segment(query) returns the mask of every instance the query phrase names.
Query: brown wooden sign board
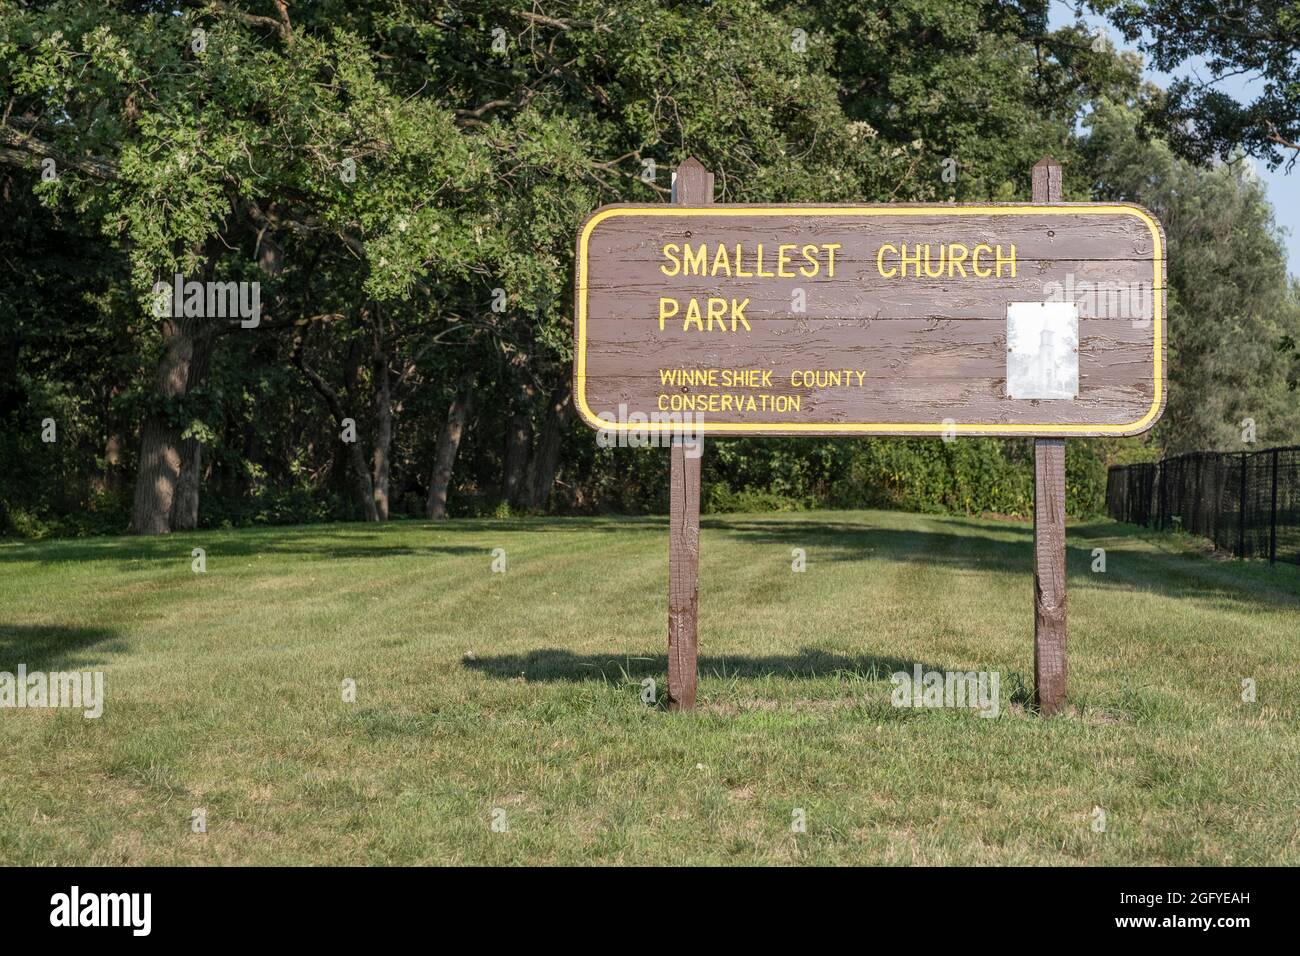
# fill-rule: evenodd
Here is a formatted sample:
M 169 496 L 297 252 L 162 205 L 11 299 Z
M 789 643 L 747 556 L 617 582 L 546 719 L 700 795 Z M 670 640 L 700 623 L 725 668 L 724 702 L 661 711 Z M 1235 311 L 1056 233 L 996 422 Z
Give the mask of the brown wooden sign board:
M 1139 434 L 1154 425 L 1165 405 L 1165 243 L 1160 225 L 1146 209 L 1126 204 L 1030 204 L 753 205 L 617 205 L 600 208 L 583 224 L 577 240 L 574 391 L 576 408 L 591 427 L 641 433 L 689 430 L 707 435 L 986 435 L 1060 437 Z

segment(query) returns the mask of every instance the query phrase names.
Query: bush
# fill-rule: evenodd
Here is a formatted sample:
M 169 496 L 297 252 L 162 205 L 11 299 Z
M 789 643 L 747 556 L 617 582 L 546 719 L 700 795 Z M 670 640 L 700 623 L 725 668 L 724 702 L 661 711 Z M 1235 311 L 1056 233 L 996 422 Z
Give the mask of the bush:
M 1034 487 L 1033 440 L 1015 440 L 971 438 L 951 442 L 929 439 L 870 439 L 857 444 L 847 477 L 836 482 L 831 499 L 837 507 L 877 507 L 918 511 L 976 514 L 987 512 L 1025 517 L 1032 515 Z M 1066 512 L 1075 517 L 1091 517 L 1104 512 L 1107 443 L 1096 440 L 1076 440 L 1067 442 L 1066 469 Z
M 807 502 L 790 497 L 759 490 L 746 489 L 738 492 L 734 491 L 723 481 L 707 484 L 703 490 L 701 508 L 702 512 L 711 514 L 724 513 L 751 513 L 799 511 L 816 506 L 816 502 Z
M 259 525 L 286 525 L 361 520 L 360 510 L 351 498 L 335 492 L 323 492 L 301 487 L 286 489 L 268 488 L 251 498 L 224 499 L 213 496 L 200 498 L 199 525 L 204 528 L 220 527 L 225 528 Z

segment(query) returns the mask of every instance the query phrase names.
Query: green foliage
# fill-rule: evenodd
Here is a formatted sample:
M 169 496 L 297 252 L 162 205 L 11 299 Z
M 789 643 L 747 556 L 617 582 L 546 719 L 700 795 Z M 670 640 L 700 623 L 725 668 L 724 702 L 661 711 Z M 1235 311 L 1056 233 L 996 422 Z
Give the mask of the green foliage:
M 1276 167 L 1286 161 L 1290 170 L 1300 152 L 1300 5 L 1292 0 L 1253 0 L 1243 3 L 1212 0 L 1093 0 L 1092 7 L 1107 14 L 1126 37 L 1152 58 L 1153 67 L 1167 73 L 1188 62 L 1196 66 L 1194 76 L 1175 80 L 1165 94 L 1150 101 L 1148 116 L 1179 153 L 1200 162 L 1233 156 L 1240 148 Z M 1240 74 L 1251 75 L 1254 99 L 1244 105 L 1215 86 L 1215 81 Z
M 1165 216 L 1171 239 L 1171 396 L 1158 442 L 1172 449 L 1229 443 L 1241 417 L 1254 416 L 1263 441 L 1293 434 L 1297 368 L 1295 305 L 1261 193 L 1230 172 L 1191 165 L 1137 134 L 1142 109 L 1159 98 L 1141 89 L 1138 58 L 1095 47 L 1080 25 L 1049 32 L 1044 2 L 909 0 L 800 6 L 741 0 L 696 4 L 575 0 L 543 14 L 531 0 L 477 0 L 451 8 L 389 0 L 292 4 L 283 23 L 258 2 L 131 4 L 94 0 L 39 4 L 0 0 L 0 191 L 7 223 L 0 244 L 0 499 L 3 533 L 43 534 L 122 529 L 148 419 L 201 447 L 199 526 L 361 517 L 380 485 L 393 516 L 423 513 L 443 421 L 467 373 L 475 400 L 454 467 L 448 507 L 453 516 L 551 511 L 644 513 L 666 510 L 666 456 L 661 449 L 600 449 L 569 409 L 574 233 L 601 203 L 665 201 L 672 167 L 693 153 L 716 173 L 718 201 L 1016 200 L 1028 196 L 1030 166 L 1048 152 L 1066 164 L 1066 198 L 1136 198 Z M 711 442 L 704 464 L 707 510 L 802 508 L 838 503 L 1026 514 L 1031 463 L 1024 443 L 789 440 Z M 261 284 L 263 315 L 258 329 L 218 326 L 186 340 L 148 308 L 151 284 L 175 274 Z M 1071 513 L 1096 510 L 1105 457 L 1132 459 L 1158 451 L 1146 442 L 1070 444 Z M 161 388 L 173 352 L 191 355 L 197 368 L 180 389 Z M 40 443 L 39 423 L 55 417 L 61 441 Z M 341 418 L 355 422 L 357 444 L 342 441 Z
M 308 487 L 286 489 L 266 489 L 252 499 L 240 498 L 232 500 L 215 497 L 208 498 L 203 511 L 201 527 L 228 528 L 261 525 L 281 525 L 360 520 L 361 516 L 355 504 L 339 493 L 322 494 Z
M 1259 442 L 1279 445 L 1300 443 L 1300 405 L 1287 380 L 1294 374 L 1287 344 L 1300 336 L 1300 297 L 1287 274 L 1284 247 L 1261 185 L 1240 166 L 1201 167 L 1176 157 L 1165 143 L 1140 137 L 1136 107 L 1102 101 L 1087 120 L 1090 133 L 1083 145 L 1084 156 L 1095 177 L 1094 192 L 1099 198 L 1131 200 L 1151 208 L 1163 222 L 1168 248 L 1169 397 L 1165 414 L 1154 434 L 1166 455 L 1201 450 L 1242 450 L 1243 421 L 1254 421 Z
M 1032 441 L 963 438 L 948 442 L 937 439 L 782 440 L 713 442 L 706 449 L 704 509 L 713 512 L 787 511 L 818 507 L 880 507 L 932 513 L 993 514 L 1027 517 L 1033 513 L 1033 456 Z M 1067 452 L 1067 513 L 1078 518 L 1103 515 L 1109 442 L 1095 440 L 1070 441 Z
M 860 495 L 866 505 L 924 511 L 953 511 L 971 514 L 989 512 L 1026 516 L 1032 507 L 1033 487 L 1032 465 L 1022 455 L 1018 464 L 1013 457 L 1020 450 L 1009 443 L 980 438 L 949 441 L 927 439 L 877 440 L 862 443 L 852 463 L 847 483 L 841 486 L 841 496 Z
M 738 492 L 731 489 L 727 484 L 720 482 L 705 486 L 702 491 L 701 512 L 712 514 L 727 513 L 754 513 L 800 511 L 810 506 L 808 502 L 767 491 L 747 489 Z

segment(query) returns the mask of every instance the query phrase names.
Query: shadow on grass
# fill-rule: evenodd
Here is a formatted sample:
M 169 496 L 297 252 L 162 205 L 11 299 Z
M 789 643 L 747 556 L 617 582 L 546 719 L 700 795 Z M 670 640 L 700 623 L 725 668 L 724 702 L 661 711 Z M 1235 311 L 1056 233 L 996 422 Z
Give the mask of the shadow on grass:
M 398 520 L 382 526 L 363 523 L 202 531 L 155 538 L 128 537 L 68 540 L 0 546 L 0 563 L 22 561 L 118 561 L 120 570 L 146 570 L 154 562 L 188 562 L 191 547 L 205 546 L 210 561 L 270 555 L 292 555 L 315 561 L 380 559 L 396 557 L 487 556 L 486 544 L 455 544 L 458 535 L 517 533 L 540 537 L 615 533 L 665 536 L 668 522 L 664 516 L 637 517 L 457 519 L 444 523 Z M 813 517 L 734 515 L 705 516 L 701 528 L 740 543 L 782 549 L 816 547 L 815 561 L 858 562 L 870 559 L 944 567 L 1032 573 L 1033 531 L 1029 523 L 914 515 L 911 520 L 922 527 L 902 529 L 876 526 L 869 512 Z M 1068 527 L 1067 570 L 1071 586 L 1126 592 L 1143 591 L 1164 596 L 1205 601 L 1217 607 L 1300 609 L 1300 570 L 1286 565 L 1271 569 L 1256 562 L 1226 562 L 1152 546 L 1149 531 L 1111 522 L 1092 522 Z M 1092 546 L 1099 540 L 1106 543 L 1107 573 L 1092 572 Z M 1087 545 L 1068 545 L 1083 538 Z
M 371 559 L 404 556 L 487 555 L 484 548 L 465 545 L 443 545 L 413 546 L 405 544 L 358 543 L 354 533 L 350 538 L 323 533 L 250 537 L 233 537 L 227 530 L 205 538 L 202 532 L 145 539 L 136 538 L 41 542 L 29 549 L 15 548 L 0 549 L 0 564 L 7 562 L 73 561 L 77 562 L 116 561 L 125 566 L 169 562 L 190 563 L 192 547 L 204 547 L 209 561 L 265 556 L 294 555 L 313 560 L 340 559 Z
M 123 650 L 125 645 L 120 643 L 121 635 L 107 629 L 52 626 L 0 624 L 0 671 L 15 673 L 19 664 L 25 665 L 28 671 L 47 671 L 83 667 L 96 661 L 86 653 L 93 648 L 100 652 Z
M 789 520 L 761 521 L 748 516 L 703 518 L 703 528 L 748 543 L 782 549 L 817 547 L 810 561 L 855 562 L 871 558 L 969 570 L 981 568 L 1032 573 L 1033 530 L 1031 525 L 1007 522 L 994 525 L 936 516 L 923 519 L 955 530 L 900 530 L 844 521 Z M 1128 546 L 1127 540 L 1145 546 L 1148 537 L 1141 530 L 1113 523 L 1094 523 L 1067 527 L 1067 575 L 1071 585 L 1118 591 L 1144 591 L 1165 596 L 1206 600 L 1223 606 L 1300 608 L 1300 579 L 1291 568 L 1272 568 L 1255 563 L 1214 561 L 1198 555 Z M 1106 573 L 1093 572 L 1093 540 L 1106 539 Z M 1087 546 L 1069 546 L 1069 539 L 1092 538 Z
M 384 524 L 353 523 L 307 526 L 268 526 L 232 529 L 210 529 L 152 537 L 128 536 L 82 539 L 0 542 L 0 563 L 55 561 L 111 561 L 130 562 L 189 561 L 190 549 L 199 545 L 207 550 L 209 559 L 217 557 L 240 558 L 261 555 L 295 555 L 316 559 L 372 559 L 400 556 L 487 555 L 486 547 L 443 543 L 448 535 L 481 533 L 580 534 L 595 532 L 666 532 L 667 517 L 635 518 L 556 519 L 552 518 L 458 519 L 446 522 L 395 521 Z M 430 545 L 410 544 L 411 535 L 427 535 Z
M 549 682 L 572 682 L 618 680 L 624 672 L 634 679 L 653 673 L 667 673 L 667 655 L 618 657 L 613 655 L 579 654 L 560 648 L 547 648 L 520 654 L 500 655 L 464 660 L 463 667 L 497 678 L 512 679 L 522 676 L 526 681 Z M 697 669 L 702 676 L 752 679 L 772 676 L 810 679 L 845 674 L 860 676 L 872 680 L 886 680 L 897 671 L 911 673 L 916 661 L 885 657 L 851 657 L 803 647 L 797 654 L 756 656 L 736 655 L 700 655 Z M 922 670 L 948 670 L 945 666 L 921 662 Z

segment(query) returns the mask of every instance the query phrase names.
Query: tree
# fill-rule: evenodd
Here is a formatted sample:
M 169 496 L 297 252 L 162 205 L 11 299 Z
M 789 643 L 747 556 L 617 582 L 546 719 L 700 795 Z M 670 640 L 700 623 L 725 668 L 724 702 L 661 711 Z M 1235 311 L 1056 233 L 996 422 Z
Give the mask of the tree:
M 1242 433 L 1249 418 L 1262 444 L 1300 443 L 1300 405 L 1288 387 L 1286 342 L 1300 336 L 1300 301 L 1288 277 L 1285 252 L 1262 188 L 1246 171 L 1222 165 L 1207 169 L 1175 156 L 1168 144 L 1140 137 L 1137 107 L 1102 102 L 1090 116 L 1084 152 L 1094 176 L 1093 188 L 1098 198 L 1133 201 L 1150 207 L 1162 221 L 1168 243 L 1169 393 L 1166 411 L 1155 432 L 1163 452 L 1170 454 L 1203 450 L 1243 450 Z
M 8 77 L 0 161 L 30 168 L 52 163 L 56 173 L 41 194 L 50 204 L 67 203 L 116 239 L 129 255 L 136 292 L 146 310 L 154 282 L 174 276 L 282 282 L 286 268 L 301 269 L 323 247 L 369 264 L 373 251 L 378 269 L 338 271 L 359 312 L 369 300 L 409 300 L 421 272 L 401 268 L 414 260 L 427 270 L 445 261 L 458 271 L 474 258 L 473 222 L 457 215 L 459 197 L 471 202 L 487 165 L 448 110 L 432 99 L 396 95 L 376 74 L 376 59 L 363 42 L 340 28 L 322 37 L 295 31 L 283 4 L 273 20 L 228 4 L 183 5 L 182 11 L 136 12 L 116 4 L 56 4 L 34 10 L 5 2 L 0 53 Z M 157 345 L 154 398 L 142 425 L 133 527 L 143 533 L 159 533 L 197 521 L 199 424 L 184 419 L 184 399 L 205 381 L 213 340 L 244 324 L 212 321 L 213 317 L 165 314 L 142 329 Z M 386 440 L 382 403 L 374 465 L 384 484 Z M 267 321 L 292 322 L 295 304 L 281 298 L 268 310 Z M 381 391 L 389 367 L 381 360 L 376 380 Z
M 119 506 L 112 521 L 152 532 L 214 524 L 524 510 L 647 510 L 663 506 L 663 454 L 598 448 L 571 405 L 573 235 L 601 203 L 666 200 L 673 166 L 693 153 L 716 173 L 721 202 L 1024 199 L 1031 165 L 1049 151 L 1065 163 L 1067 198 L 1174 189 L 1166 180 L 1144 187 L 1079 137 L 1078 119 L 1101 100 L 1139 103 L 1139 57 L 1098 46 L 1080 26 L 1048 31 L 1042 0 L 861 0 L 809 6 L 742 0 L 687 5 L 659 0 L 571 0 L 541 8 L 532 0 L 481 0 L 449 6 L 409 0 L 284 4 L 271 0 L 33 3 L 0 0 L 0 172 L 6 215 L 0 290 L 0 452 L 23 456 L 23 481 L 0 482 L 0 494 L 25 528 Z M 886 460 L 844 443 L 719 441 L 705 466 L 720 503 L 758 487 L 787 498 L 823 502 L 840 493 L 852 461 Z M 176 277 L 258 285 L 262 311 L 255 328 L 227 318 L 155 312 L 151 286 Z M 38 449 L 31 426 L 49 408 L 73 423 L 74 444 Z M 1213 387 L 1239 391 L 1250 384 L 1211 368 L 1209 339 L 1196 366 Z M 1224 288 L 1245 287 L 1247 262 L 1222 263 Z M 993 446 L 1011 469 L 1025 466 L 1019 444 Z M 1295 363 L 1285 333 L 1269 355 Z M 1158 176 L 1181 177 L 1200 168 L 1168 164 Z M 1244 223 L 1260 218 L 1225 192 Z M 1272 255 L 1243 241 L 1239 254 Z M 1212 434 L 1199 418 L 1187 436 Z
M 1286 162 L 1288 172 L 1300 156 L 1300 3 L 1288 0 L 1097 0 L 1091 6 L 1108 16 L 1129 42 L 1134 40 L 1156 68 L 1169 73 L 1190 61 L 1209 75 L 1176 79 L 1164 94 L 1153 101 L 1149 116 L 1179 154 L 1201 161 L 1231 157 L 1239 150 L 1265 160 L 1271 168 Z M 1260 93 L 1244 105 L 1214 86 L 1226 78 L 1242 75 L 1254 77 L 1261 83 Z

